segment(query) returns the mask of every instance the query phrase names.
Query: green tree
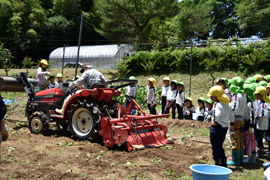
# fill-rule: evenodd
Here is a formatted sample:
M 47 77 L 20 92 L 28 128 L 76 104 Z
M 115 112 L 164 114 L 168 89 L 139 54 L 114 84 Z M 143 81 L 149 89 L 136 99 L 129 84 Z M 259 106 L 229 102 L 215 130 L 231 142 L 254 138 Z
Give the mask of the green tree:
M 107 38 L 112 40 L 125 41 L 149 42 L 151 32 L 154 31 L 153 27 L 153 23 L 157 20 L 164 20 L 167 18 L 172 18 L 178 13 L 179 9 L 178 1 L 176 0 L 118 0 L 96 0 L 95 2 L 96 14 L 101 18 L 101 22 L 100 27 L 96 29 L 101 35 Z
M 235 13 L 235 8 L 236 0 L 214 0 L 212 1 L 213 9 L 210 14 L 210 17 L 215 19 L 211 23 L 216 27 L 213 29 L 211 29 L 209 33 L 205 34 L 202 38 L 203 39 L 207 39 L 211 36 L 213 39 L 217 39 L 221 38 L 224 39 L 228 39 L 235 36 L 236 37 L 240 37 L 242 34 L 239 28 L 237 21 L 237 17 Z
M 116 62 L 116 68 L 118 72 L 118 78 L 125 78 L 126 76 L 131 70 L 129 70 L 129 68 L 128 61 L 124 60 L 121 62 Z
M 27 68 L 26 69 L 28 75 L 28 69 L 33 68 L 31 67 L 35 65 L 35 62 L 33 62 L 31 57 L 25 57 L 22 63 L 23 64 L 23 68 Z
M 269 9 L 270 4 L 270 0 L 259 0 L 253 1 L 255 0 L 240 0 L 235 6 L 235 10 L 237 17 L 237 23 L 239 24 L 239 28 L 243 31 L 243 37 L 249 37 L 253 35 L 256 35 L 260 37 L 269 37 L 270 35 L 269 17 L 270 13 L 270 7 Z
M 149 59 L 149 61 L 145 59 L 143 59 L 143 63 L 141 63 L 141 64 L 146 72 L 147 72 L 148 78 L 153 70 L 154 70 L 155 64 L 157 60 L 151 61 Z
M 169 33 L 171 33 L 173 37 L 177 37 L 177 40 L 186 40 L 198 38 L 214 28 L 213 21 L 216 18 L 208 16 L 210 15 L 213 9 L 213 5 L 210 0 L 207 1 L 203 0 L 198 1 L 188 0 L 184 0 L 186 1 L 181 1 L 180 6 L 181 7 L 179 12 L 178 15 L 173 18 L 168 24 L 170 26 Z
M 251 67 L 254 71 L 254 75 L 255 75 L 259 66 L 262 62 L 268 61 L 267 58 L 267 53 L 265 53 L 263 49 L 254 49 L 254 52 L 249 55 L 246 55 L 245 60 L 244 58 L 243 62 Z
M 14 66 L 12 59 L 15 57 L 13 57 L 11 52 L 9 52 L 11 51 L 3 47 L 3 44 L 1 44 L 0 49 L 0 68 L 3 68 L 7 76 L 8 76 L 8 74 L 9 70 Z

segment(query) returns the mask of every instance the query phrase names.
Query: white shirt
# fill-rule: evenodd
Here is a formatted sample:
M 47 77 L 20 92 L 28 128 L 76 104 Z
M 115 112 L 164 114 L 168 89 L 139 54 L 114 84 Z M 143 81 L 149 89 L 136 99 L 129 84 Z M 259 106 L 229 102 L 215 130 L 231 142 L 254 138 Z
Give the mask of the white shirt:
M 200 108 L 199 106 L 197 107 L 195 112 L 198 114 L 200 114 L 204 115 L 205 110 L 206 112 L 205 107 L 201 109 Z
M 234 116 L 241 116 L 243 117 L 236 117 L 235 120 L 236 121 L 244 121 L 244 117 L 247 101 L 246 95 L 244 93 L 244 95 L 237 93 L 239 94 L 235 94 L 232 98 L 232 100 L 230 104 L 230 105 L 232 109 Z
M 176 100 L 176 104 L 178 104 L 182 106 L 183 106 L 185 102 L 184 103 L 185 99 L 185 92 L 183 91 L 179 92 L 177 92 Z
M 254 102 L 248 102 L 246 108 L 244 117 L 245 121 L 246 121 L 250 120 L 250 124 L 253 125 L 255 125 L 255 121 L 256 107 Z
M 231 102 L 232 100 L 233 94 L 232 94 L 228 88 L 227 88 L 223 90 L 224 94 L 228 97 Z
M 126 89 L 125 95 L 132 97 L 136 98 L 134 97 L 136 97 L 137 90 L 136 86 L 130 87 L 132 86 L 127 86 Z
M 176 97 L 177 90 L 176 89 L 174 90 L 169 89 L 167 93 L 167 100 L 171 100 L 174 101 Z
M 254 117 L 256 117 L 256 128 L 260 130 L 267 130 L 268 128 L 268 108 L 266 103 L 265 102 L 261 102 L 259 106 L 259 109 L 260 110 L 256 111 L 260 113 Z
M 190 108 L 185 105 L 184 108 L 184 112 L 190 111 L 188 112 L 193 113 L 195 112 L 195 107 L 192 105 Z
M 229 121 L 232 122 L 234 122 L 234 116 L 231 108 L 229 104 L 224 104 L 220 102 L 218 102 L 214 104 L 213 109 L 213 113 L 212 120 L 220 125 L 224 128 L 229 128 Z
M 208 115 L 213 115 L 213 106 L 211 110 L 210 111 L 207 107 L 206 109 L 206 113 L 207 111 Z
M 84 86 L 83 88 L 87 89 L 87 85 L 90 85 L 97 82 L 107 82 L 106 78 L 98 71 L 92 68 L 90 69 L 89 69 L 84 72 L 83 73 L 80 78 L 73 82 L 69 85 L 70 88 L 82 86 Z
M 155 104 L 155 92 L 154 88 L 151 88 L 147 87 L 147 103 L 150 104 L 152 103 L 153 100 Z
M 270 116 L 270 103 L 266 103 L 268 108 L 268 113 Z M 270 95 L 267 96 L 270 98 Z
M 162 92 L 161 96 L 163 97 L 167 97 L 167 93 L 170 88 L 170 86 L 162 86 Z
M 48 88 L 48 89 L 55 88 L 59 85 L 58 84 L 56 81 L 55 84 L 49 83 Z

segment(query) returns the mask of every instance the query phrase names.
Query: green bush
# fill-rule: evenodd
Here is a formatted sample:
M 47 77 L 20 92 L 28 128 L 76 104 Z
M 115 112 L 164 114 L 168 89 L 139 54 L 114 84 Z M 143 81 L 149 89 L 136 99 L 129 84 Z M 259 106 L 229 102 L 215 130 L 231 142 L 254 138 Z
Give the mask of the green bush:
M 212 43 L 206 48 L 195 47 L 195 45 L 192 49 L 192 73 L 197 74 L 201 72 L 206 72 L 206 59 L 210 59 L 220 58 L 221 68 L 217 71 L 226 71 L 228 70 L 236 72 L 241 71 L 248 75 L 253 73 L 253 69 L 249 65 L 245 63 L 246 56 L 254 53 L 254 50 L 259 49 L 263 49 L 263 53 L 266 55 L 267 61 L 262 62 L 258 67 L 258 72 L 267 72 L 263 69 L 270 68 L 270 64 L 268 63 L 268 59 L 270 59 L 270 40 L 265 41 L 261 42 L 253 42 L 248 45 L 244 45 L 239 42 L 233 46 L 230 40 L 224 44 L 220 44 L 212 45 L 216 43 Z M 182 49 L 178 49 L 171 51 L 170 48 L 162 51 L 156 51 L 152 52 L 146 51 L 140 51 L 128 58 L 125 62 L 128 67 L 130 71 L 129 74 L 142 74 L 143 66 L 141 65 L 146 63 L 144 62 L 152 62 L 154 66 L 152 73 L 158 74 L 173 73 L 189 73 L 190 69 L 190 62 L 191 50 L 190 48 Z M 149 73 L 145 71 L 145 74 Z

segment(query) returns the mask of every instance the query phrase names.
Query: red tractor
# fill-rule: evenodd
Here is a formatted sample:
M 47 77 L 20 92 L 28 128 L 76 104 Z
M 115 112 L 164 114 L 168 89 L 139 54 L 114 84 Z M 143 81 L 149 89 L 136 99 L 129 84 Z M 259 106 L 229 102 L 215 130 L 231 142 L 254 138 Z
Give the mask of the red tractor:
M 28 79 L 26 73 L 21 73 L 14 77 L 18 83 L 23 85 L 29 97 L 26 109 L 26 116 L 28 119 L 30 131 L 35 134 L 39 134 L 49 127 L 49 122 L 57 122 L 59 129 L 70 131 L 75 139 L 80 140 L 93 139 L 99 136 L 103 137 L 104 146 L 111 148 L 117 145 L 119 146 L 125 144 L 129 151 L 137 149 L 143 149 L 147 147 L 159 147 L 172 142 L 167 140 L 167 127 L 156 120 L 151 120 L 169 116 L 169 114 L 161 115 L 147 115 L 133 99 L 127 108 L 116 101 L 111 99 L 115 96 L 120 96 L 121 92 L 116 89 L 137 83 L 137 80 L 130 80 L 122 79 L 109 81 L 105 83 L 98 82 L 94 83 L 86 89 L 76 92 L 77 89 L 70 91 L 68 83 L 64 83 L 57 88 L 45 90 L 35 93 L 33 85 Z M 70 93 L 72 94 L 65 106 L 63 115 L 57 114 L 55 111 L 56 108 L 61 108 L 64 100 Z M 125 81 L 125 84 L 118 86 L 112 86 L 108 88 L 106 86 Z M 130 115 L 130 113 L 133 109 L 138 111 L 137 115 Z

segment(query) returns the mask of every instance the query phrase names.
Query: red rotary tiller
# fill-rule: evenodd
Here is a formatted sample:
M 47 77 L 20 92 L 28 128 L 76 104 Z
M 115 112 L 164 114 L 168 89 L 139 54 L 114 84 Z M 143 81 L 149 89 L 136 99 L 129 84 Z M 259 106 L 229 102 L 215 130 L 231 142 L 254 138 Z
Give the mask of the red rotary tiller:
M 169 117 L 169 114 L 159 115 L 152 115 L 146 114 L 133 98 L 127 108 L 120 104 L 118 104 L 118 118 L 113 120 L 110 116 L 101 118 L 101 130 L 99 131 L 99 135 L 103 136 L 104 145 L 110 148 L 114 147 L 116 145 L 121 146 L 119 145 L 125 144 L 128 150 L 132 151 L 136 149 L 142 149 L 156 147 L 160 147 L 173 142 L 172 140 L 167 140 L 166 134 L 168 131 L 167 127 L 163 124 L 159 124 L 158 120 L 154 121 L 152 119 L 162 118 L 165 117 Z M 139 115 L 129 115 L 132 109 L 137 110 Z

